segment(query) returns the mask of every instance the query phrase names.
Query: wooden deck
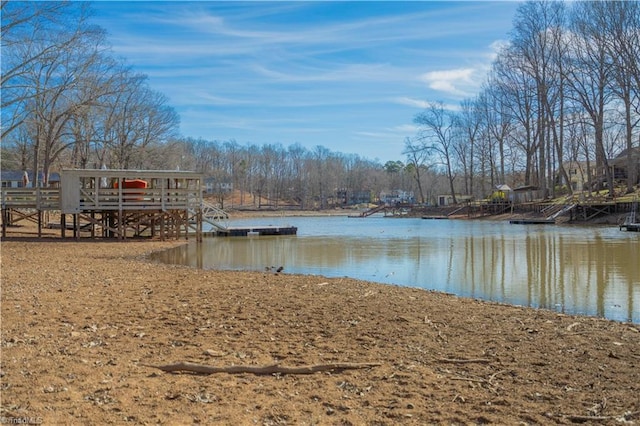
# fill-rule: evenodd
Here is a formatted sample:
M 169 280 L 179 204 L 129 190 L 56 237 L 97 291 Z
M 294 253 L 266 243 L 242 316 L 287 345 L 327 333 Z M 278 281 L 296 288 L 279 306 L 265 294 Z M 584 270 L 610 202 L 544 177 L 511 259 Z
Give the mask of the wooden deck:
M 84 169 L 62 170 L 60 188 L 2 188 L 2 236 L 6 237 L 8 227 L 17 226 L 21 220 L 30 220 L 37 223 L 39 237 L 43 226 L 43 212 L 59 211 L 61 236 L 66 238 L 66 231 L 71 229 L 75 238 L 82 236 L 124 239 L 129 238 L 187 238 L 195 233 L 199 240 L 202 236 L 202 212 L 203 208 L 202 189 L 202 175 L 193 172 Z M 146 188 L 129 188 L 126 183 L 136 179 L 146 182 Z
M 63 238 L 70 232 L 77 240 L 81 237 L 126 239 L 131 238 L 188 238 L 195 235 L 199 241 L 203 237 L 203 222 L 209 223 L 213 229 L 209 234 L 219 236 L 242 236 L 297 235 L 297 228 L 289 226 L 228 227 L 223 223 L 229 216 L 215 206 L 204 201 L 202 195 L 202 176 L 194 172 L 117 170 L 62 170 L 61 175 L 61 188 L 30 188 L 2 189 L 2 236 L 6 238 L 8 228 L 19 225 L 19 221 L 28 220 L 38 224 L 38 236 L 41 236 L 43 226 L 59 229 Z M 147 188 L 128 188 L 125 182 L 136 179 L 146 182 Z M 60 211 L 60 221 L 51 221 L 43 217 L 43 212 Z
M 20 222 L 29 222 L 37 224 L 38 228 L 38 236 L 42 236 L 42 231 L 43 223 L 47 221 L 48 213 L 60 209 L 60 188 L 2 188 L 0 199 L 1 199 L 2 221 L 2 237 L 6 237 L 8 227 L 20 226 Z

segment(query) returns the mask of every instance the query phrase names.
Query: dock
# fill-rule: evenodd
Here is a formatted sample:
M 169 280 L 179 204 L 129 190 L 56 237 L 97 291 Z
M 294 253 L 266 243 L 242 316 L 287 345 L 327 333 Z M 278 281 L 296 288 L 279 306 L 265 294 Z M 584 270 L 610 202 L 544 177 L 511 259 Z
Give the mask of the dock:
M 555 224 L 555 219 L 541 218 L 535 219 L 537 218 L 531 218 L 527 219 L 514 219 L 510 220 L 510 224 L 520 224 L 524 225 L 539 224 Z
M 630 223 L 628 224 L 624 224 L 620 225 L 620 230 L 621 230 L 625 229 L 626 231 L 635 232 L 640 232 L 640 223 Z
M 387 206 L 383 204 L 367 210 L 360 213 L 356 215 L 348 215 L 349 218 L 363 218 L 368 217 L 376 213 L 383 212 L 387 207 Z
M 175 239 L 196 237 L 198 241 L 202 241 L 204 222 L 212 227 L 207 236 L 264 236 L 297 235 L 297 228 L 292 226 L 255 226 L 231 227 L 227 225 L 228 214 L 216 205 L 203 199 L 203 178 L 201 174 L 187 171 L 145 170 L 65 169 L 61 171 L 61 187 L 51 188 L 2 188 L 0 195 L 2 210 L 2 238 L 21 221 L 30 221 L 38 224 L 38 237 L 42 236 L 43 224 L 52 229 L 59 229 L 63 239 L 70 230 L 76 240 L 81 237 L 126 239 L 130 238 Z M 49 212 L 59 212 L 59 220 L 49 221 Z
M 636 232 L 640 232 L 640 222 L 638 222 L 638 203 L 634 202 L 631 212 L 627 216 L 622 224 L 620 224 L 619 229 L 621 230 L 625 229 L 627 231 Z
M 48 222 L 50 227 L 60 229 L 62 238 L 66 238 L 66 232 L 71 230 L 74 238 L 78 239 L 82 236 L 93 238 L 112 238 L 123 240 L 130 238 L 157 238 L 161 240 L 187 238 L 194 234 L 199 241 L 202 237 L 203 209 L 203 175 L 193 172 L 154 170 L 63 169 L 60 174 L 60 186 L 48 188 L 1 188 L 2 226 L 2 238 L 6 238 L 9 230 L 21 221 L 31 221 L 38 225 L 38 237 L 42 237 L 43 224 Z M 60 222 L 49 222 L 48 215 L 52 212 L 60 213 Z
M 511 224 L 533 225 L 540 224 L 555 224 L 557 218 L 568 213 L 571 213 L 578 205 L 575 203 L 570 203 L 566 204 L 553 204 L 542 209 L 541 213 L 545 214 L 545 218 L 531 218 L 515 219 L 509 220 Z
M 292 235 L 297 235 L 297 227 L 289 226 L 254 226 L 252 227 L 228 227 L 224 229 L 217 229 L 212 231 L 212 235 L 225 237 L 246 236 L 269 236 Z

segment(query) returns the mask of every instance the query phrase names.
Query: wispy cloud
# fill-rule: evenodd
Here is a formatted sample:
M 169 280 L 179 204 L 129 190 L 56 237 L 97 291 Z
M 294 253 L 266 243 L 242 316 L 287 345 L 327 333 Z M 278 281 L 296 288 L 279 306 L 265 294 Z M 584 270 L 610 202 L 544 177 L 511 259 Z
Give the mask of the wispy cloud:
M 426 108 L 428 105 L 428 101 L 406 97 L 401 97 L 393 100 L 396 103 L 402 105 L 419 108 L 422 109 Z
M 455 69 L 435 71 L 431 71 L 424 74 L 419 79 L 427 83 L 428 87 L 436 91 L 458 96 L 466 96 L 470 95 L 469 86 L 476 86 L 480 80 L 476 76 L 477 71 L 472 68 L 464 68 L 460 69 Z
M 410 123 L 416 113 L 428 106 L 428 102 L 441 100 L 452 110 L 463 98 L 475 95 L 486 77 L 486 73 L 508 31 L 516 5 L 512 2 L 261 2 L 173 1 L 95 2 L 97 23 L 106 29 L 116 54 L 125 57 L 137 71 L 147 74 L 152 88 L 166 94 L 180 115 L 182 134 L 221 140 L 234 139 L 238 141 L 296 143 L 312 147 L 319 145 L 345 152 L 366 152 L 367 156 L 393 160 L 401 156 L 404 138 L 415 134 L 418 129 Z
M 414 134 L 418 132 L 419 128 L 418 126 L 411 124 L 404 124 L 394 128 L 394 131 L 410 135 L 410 134 Z
M 491 60 L 494 60 L 501 51 L 509 46 L 510 42 L 507 40 L 500 39 L 492 42 L 489 46 L 490 50 L 489 52 L 489 56 Z

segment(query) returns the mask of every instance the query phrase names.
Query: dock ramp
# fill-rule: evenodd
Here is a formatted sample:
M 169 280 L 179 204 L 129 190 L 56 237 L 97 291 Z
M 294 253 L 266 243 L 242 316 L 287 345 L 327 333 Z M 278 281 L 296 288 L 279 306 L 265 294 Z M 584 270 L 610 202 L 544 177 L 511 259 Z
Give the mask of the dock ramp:
M 631 212 L 627 215 L 623 223 L 619 226 L 621 230 L 625 229 L 628 231 L 640 232 L 640 221 L 638 217 L 638 203 L 634 202 Z
M 348 217 L 362 217 L 362 218 L 370 216 L 376 213 L 384 211 L 387 207 L 387 206 L 383 204 L 381 205 L 380 205 L 362 212 L 357 215 L 351 215 Z
M 220 231 L 227 231 L 229 228 L 228 224 L 225 222 L 230 218 L 227 212 L 215 205 L 204 200 L 203 199 L 201 208 L 202 214 L 202 221 L 209 224 L 215 228 Z
M 576 208 L 577 204 L 558 204 L 556 207 L 556 205 L 549 207 L 543 211 L 547 215 L 545 220 L 554 220 L 563 215 L 568 213 L 575 208 Z

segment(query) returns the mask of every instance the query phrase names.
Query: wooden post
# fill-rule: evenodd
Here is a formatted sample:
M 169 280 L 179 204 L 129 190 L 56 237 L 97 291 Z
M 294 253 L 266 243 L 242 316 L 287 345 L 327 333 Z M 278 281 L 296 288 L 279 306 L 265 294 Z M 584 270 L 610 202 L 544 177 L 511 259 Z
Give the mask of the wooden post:
M 184 213 L 180 212 L 178 212 L 179 223 L 179 227 L 183 229 L 185 234 L 185 239 L 188 239 L 188 213 L 185 211 Z M 180 235 L 178 235 L 178 239 L 181 239 Z
M 7 210 L 3 205 L 2 212 L 2 238 L 6 238 L 6 232 L 8 216 Z
M 42 212 L 39 208 L 37 212 L 38 222 L 38 238 L 41 238 L 42 236 Z
M 81 240 L 80 239 L 80 237 L 79 214 L 75 213 L 74 215 L 73 213 L 74 229 L 74 235 L 77 241 Z
M 115 228 L 116 224 L 115 215 L 115 211 L 109 211 L 108 214 L 108 224 L 109 228 L 107 233 L 109 238 L 113 238 L 116 237 L 113 230 Z
M 124 231 L 123 220 L 124 222 L 123 211 L 121 207 L 118 211 L 118 239 L 122 240 L 123 238 L 124 240 Z

